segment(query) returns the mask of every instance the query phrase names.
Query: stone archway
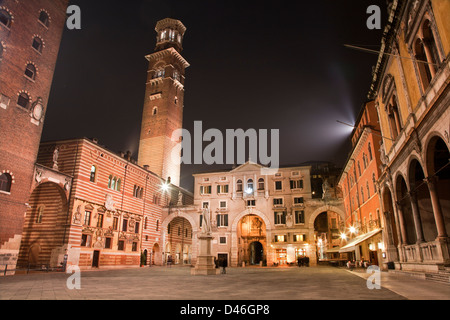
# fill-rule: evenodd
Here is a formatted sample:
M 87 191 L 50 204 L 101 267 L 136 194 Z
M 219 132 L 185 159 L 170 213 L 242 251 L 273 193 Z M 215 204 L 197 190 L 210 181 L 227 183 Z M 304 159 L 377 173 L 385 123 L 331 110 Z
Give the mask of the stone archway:
M 268 265 L 271 261 L 271 257 L 268 248 L 270 242 L 271 230 L 272 230 L 270 222 L 266 215 L 259 211 L 253 209 L 249 209 L 242 212 L 234 218 L 233 223 L 231 227 L 232 231 L 231 256 L 230 262 L 232 266 L 240 266 L 244 262 L 250 265 L 251 255 L 250 256 L 251 250 L 250 245 L 254 242 L 260 242 L 263 247 L 262 261 L 266 261 Z
M 345 221 L 345 212 L 341 209 L 335 206 L 330 205 L 326 205 L 316 209 L 310 216 L 308 223 L 308 226 L 309 230 L 314 230 L 314 224 L 316 219 L 321 213 L 326 212 L 333 212 L 337 214 L 338 214 L 342 221 Z
M 167 261 L 167 258 L 170 254 L 174 263 L 185 264 L 195 263 L 197 243 L 197 237 L 198 227 L 192 216 L 178 210 L 177 212 L 166 217 L 161 224 L 162 242 L 164 245 L 164 261 Z M 184 252 L 187 247 L 189 250 L 188 255 Z
M 66 190 L 59 184 L 51 182 L 43 182 L 34 189 L 29 200 L 29 207 L 27 211 L 24 223 L 22 240 L 19 254 L 18 265 L 23 266 L 30 264 L 37 266 L 42 265 L 58 266 L 62 257 L 58 250 L 67 244 L 68 238 L 66 227 L 68 223 L 68 203 Z M 39 250 L 36 250 L 35 244 L 39 244 Z

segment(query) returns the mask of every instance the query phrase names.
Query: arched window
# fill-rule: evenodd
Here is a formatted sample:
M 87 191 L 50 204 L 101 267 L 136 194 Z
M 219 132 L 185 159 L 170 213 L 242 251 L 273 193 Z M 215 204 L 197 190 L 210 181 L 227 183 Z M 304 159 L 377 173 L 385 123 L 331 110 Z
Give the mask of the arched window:
M 40 13 L 39 17 L 39 21 L 45 26 L 48 28 L 49 27 L 50 19 L 48 14 L 43 9 Z
M 9 193 L 11 190 L 12 178 L 10 174 L 8 173 L 1 173 L 0 176 L 0 191 L 7 192 Z
M 17 103 L 20 106 L 26 109 L 28 109 L 30 100 L 29 96 L 24 92 L 21 92 L 19 95 Z
M 108 179 L 108 188 L 111 188 L 112 186 L 112 182 L 113 178 L 111 174 Z
M 33 80 L 35 80 L 36 76 L 36 67 L 32 64 L 28 64 L 25 71 L 25 75 L 29 78 Z
M 158 111 L 158 108 L 156 107 L 154 107 L 152 111 L 153 116 L 154 115 L 157 115 Z
M 236 184 L 236 191 L 239 192 L 243 192 L 243 185 L 242 180 L 238 180 Z
M 263 178 L 260 178 L 258 181 L 258 190 L 264 190 L 265 188 L 265 182 Z
M 388 112 L 389 125 L 391 130 L 392 139 L 396 139 L 400 133 L 402 129 L 402 126 L 396 97 L 397 96 L 393 95 L 389 103 L 387 112 Z
M 370 142 L 368 145 L 369 159 L 369 161 L 372 161 L 373 159 L 373 157 L 371 144 Z
M 97 169 L 95 165 L 94 164 L 91 168 L 90 175 L 90 182 L 95 182 L 96 180 L 96 173 Z
M 414 46 L 415 57 L 417 65 L 419 72 L 419 74 L 423 89 L 426 90 L 430 84 L 432 79 L 432 75 L 431 71 L 430 66 L 427 59 L 424 43 L 423 43 L 422 39 L 417 39 Z
M 433 76 L 435 75 L 437 70 L 440 63 L 440 59 L 438 50 L 433 32 L 431 26 L 430 20 L 426 20 L 423 25 L 422 34 L 423 32 L 423 43 L 425 47 L 427 60 L 430 64 L 430 70 Z
M 43 45 L 43 41 L 42 39 L 38 37 L 34 37 L 32 45 L 33 48 L 40 53 L 42 53 Z
M 117 180 L 116 189 L 114 190 L 119 191 L 121 190 L 121 182 L 122 182 L 120 178 Z
M 4 25 L 5 27 L 10 28 L 12 23 L 12 19 L 11 14 L 7 11 L 3 9 L 1 9 L 0 12 L 0 23 Z
M 247 183 L 247 187 L 246 192 L 248 193 L 252 193 L 254 189 L 253 179 L 252 181 L 252 179 L 248 179 Z
M 370 198 L 370 192 L 369 183 L 367 180 L 366 184 L 367 194 L 368 198 Z
M 362 202 L 360 203 L 364 203 L 364 191 L 362 186 L 361 189 L 361 198 Z

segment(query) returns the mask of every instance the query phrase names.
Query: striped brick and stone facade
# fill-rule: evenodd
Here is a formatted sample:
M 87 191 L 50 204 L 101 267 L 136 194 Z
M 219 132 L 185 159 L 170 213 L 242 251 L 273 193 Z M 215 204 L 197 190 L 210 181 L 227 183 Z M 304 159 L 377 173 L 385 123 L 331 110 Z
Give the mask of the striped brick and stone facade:
M 166 182 L 158 176 L 145 168 L 139 167 L 129 154 L 117 154 L 104 148 L 97 143 L 87 139 L 77 139 L 54 142 L 42 143 L 38 157 L 39 166 L 71 179 L 71 186 L 66 187 L 54 178 L 42 180 L 37 184 L 30 199 L 30 206 L 27 212 L 19 263 L 26 264 L 31 262 L 40 265 L 60 266 L 67 254 L 67 265 L 78 265 L 81 269 L 100 268 L 137 267 L 141 264 L 162 264 L 162 248 L 160 231 L 162 208 L 174 202 L 178 202 L 179 193 L 183 194 L 182 201 L 188 203 L 193 200 L 190 193 L 174 186 L 170 186 L 170 192 L 161 188 Z

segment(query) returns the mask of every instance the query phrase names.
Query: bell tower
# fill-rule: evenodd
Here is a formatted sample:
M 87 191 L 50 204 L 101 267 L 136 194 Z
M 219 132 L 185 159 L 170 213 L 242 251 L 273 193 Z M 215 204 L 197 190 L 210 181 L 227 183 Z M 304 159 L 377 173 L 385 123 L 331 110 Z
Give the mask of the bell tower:
M 172 135 L 175 130 L 182 128 L 184 101 L 185 70 L 190 64 L 181 56 L 183 38 L 186 30 L 185 26 L 178 20 L 167 18 L 158 22 L 155 29 L 157 33 L 157 40 L 155 52 L 145 57 L 149 62 L 148 74 L 142 120 L 138 160 L 140 166 L 149 166 L 149 170 L 155 173 L 165 180 L 169 179 L 175 185 L 179 185 L 180 179 L 180 164 L 172 161 L 172 151 L 180 141 L 172 141 Z

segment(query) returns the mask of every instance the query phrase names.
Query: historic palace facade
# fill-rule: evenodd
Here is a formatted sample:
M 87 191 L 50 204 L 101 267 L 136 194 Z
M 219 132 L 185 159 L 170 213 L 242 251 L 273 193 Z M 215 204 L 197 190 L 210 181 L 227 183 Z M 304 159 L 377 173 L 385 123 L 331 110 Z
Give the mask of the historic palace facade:
M 383 38 L 381 50 L 374 72 L 373 81 L 368 98 L 375 103 L 378 115 L 382 138 L 382 145 L 380 151 L 381 170 L 378 184 L 384 218 L 390 225 L 387 246 L 398 248 L 390 251 L 390 261 L 396 264 L 394 268 L 409 271 L 436 272 L 450 263 L 450 244 L 448 235 L 450 231 L 450 152 L 450 26 L 448 18 L 450 14 L 450 2 L 445 0 L 417 0 L 413 1 L 392 1 L 390 9 L 390 18 Z
M 282 168 L 274 175 L 266 175 L 262 173 L 263 167 L 255 163 L 249 162 L 229 171 L 195 174 L 194 206 L 170 206 L 163 211 L 162 240 L 165 246 L 165 256 L 175 256 L 178 262 L 182 256 L 184 263 L 195 264 L 199 248 L 197 237 L 201 230 L 203 215 L 207 214 L 212 227 L 212 254 L 219 260 L 225 259 L 230 266 L 254 265 L 285 265 L 296 263 L 299 257 L 308 257 L 311 265 L 316 265 L 318 260 L 323 257 L 326 249 L 340 245 L 340 229 L 343 225 L 345 214 L 340 192 L 336 190 L 336 175 L 331 175 L 327 164 L 321 172 L 314 172 L 311 165 L 304 165 L 296 167 Z M 320 180 L 318 187 L 314 187 L 313 182 Z M 175 232 L 180 236 L 176 239 L 171 235 Z M 180 232 L 181 223 L 186 227 Z
M 385 244 L 390 242 L 386 239 L 389 233 L 383 232 L 387 227 L 386 222 L 382 215 L 380 199 L 377 184 L 380 174 L 380 160 L 381 134 L 375 102 L 371 101 L 363 105 L 351 138 L 352 149 L 346 162 L 338 183 L 343 193 L 343 197 L 346 213 L 346 229 L 341 236 L 344 240 L 342 248 L 329 250 L 328 253 L 337 253 L 349 260 L 364 261 L 387 268 L 384 263 L 391 260 L 386 255 Z
M 47 265 L 58 268 L 64 261 L 68 266 L 76 265 L 83 269 L 95 267 L 110 268 L 135 266 L 150 264 L 161 264 L 162 260 L 160 232 L 162 209 L 173 202 L 178 203 L 179 199 L 192 204 L 192 195 L 188 192 L 170 184 L 170 190 L 165 188 L 166 182 L 146 168 L 139 167 L 129 153 L 116 154 L 99 145 L 96 141 L 84 139 L 42 143 L 39 152 L 33 183 L 35 187 L 29 202 L 29 208 L 26 215 L 19 260 L 19 265 Z

